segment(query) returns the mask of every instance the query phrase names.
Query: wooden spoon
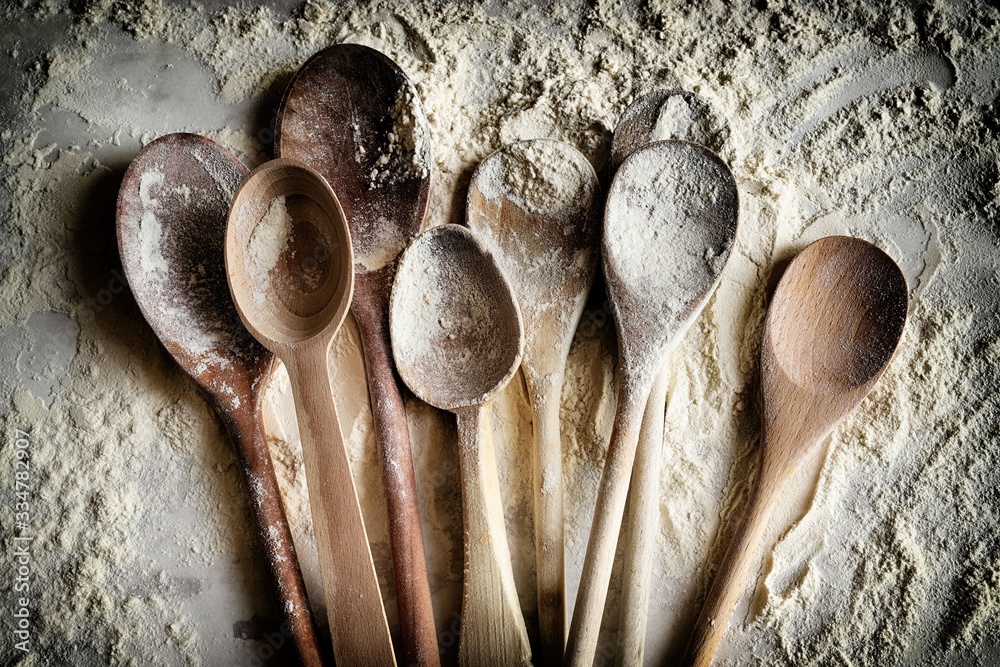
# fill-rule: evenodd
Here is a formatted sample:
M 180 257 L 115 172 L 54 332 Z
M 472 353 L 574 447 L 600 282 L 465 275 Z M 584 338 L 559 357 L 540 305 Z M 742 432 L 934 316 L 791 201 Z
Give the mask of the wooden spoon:
M 523 325 L 517 302 L 503 273 L 484 245 L 468 230 L 455 224 L 432 228 L 418 236 L 402 256 L 392 294 L 390 321 L 394 357 L 402 379 L 420 399 L 438 408 L 454 412 L 457 418 L 464 521 L 464 572 L 459 663 L 467 667 L 503 667 L 530 664 L 531 650 L 515 586 L 507 541 L 492 432 L 491 398 L 507 384 L 519 366 L 524 345 Z
M 327 362 L 328 349 L 347 312 L 353 286 L 352 252 L 346 220 L 334 193 L 320 175 L 302 163 L 280 158 L 256 168 L 238 189 L 232 203 L 226 236 L 226 265 L 231 292 L 241 318 L 251 334 L 282 361 L 287 368 L 295 402 L 315 536 L 336 661 L 348 665 L 395 665 L 394 653 L 364 523 L 336 411 Z
M 251 337 L 240 321 L 227 287 L 224 259 L 225 225 L 231 196 L 249 170 L 233 155 L 208 139 L 192 134 L 170 134 L 151 142 L 134 158 L 123 179 L 117 205 L 118 243 L 127 280 L 144 317 L 178 364 L 204 390 L 231 437 L 250 500 L 249 508 L 279 602 L 301 662 L 308 667 L 321 665 L 319 646 L 304 585 L 263 430 L 261 418 L 261 388 L 270 372 L 274 357 Z
M 670 366 L 666 363 L 654 382 L 643 418 L 628 497 L 619 618 L 616 642 L 618 667 L 641 667 L 643 663 L 649 604 L 648 597 L 654 550 L 658 533 L 657 525 L 665 409 L 670 377 Z M 636 150 L 658 140 L 682 140 L 701 144 L 719 155 L 733 153 L 729 144 L 731 132 L 725 118 L 709 101 L 694 93 L 682 90 L 655 91 L 635 101 L 625 112 L 614 133 L 611 152 L 613 169 Z
M 533 409 L 535 530 L 537 594 L 540 631 L 540 664 L 561 664 L 566 634 L 562 458 L 559 417 L 566 358 L 596 272 L 600 229 L 600 187 L 595 172 L 585 156 L 568 144 L 545 139 L 521 142 L 497 151 L 481 163 L 471 179 L 466 221 L 490 249 L 510 281 L 525 322 L 526 338 L 522 368 Z
M 768 311 L 761 352 L 762 429 L 759 473 L 742 521 L 723 560 L 697 622 L 688 649 L 688 664 L 706 667 L 711 664 L 749 570 L 758 553 L 761 537 L 784 486 L 800 461 L 868 394 L 890 361 L 902 335 L 908 307 L 907 283 L 896 263 L 880 249 L 864 241 L 846 237 L 827 237 L 811 244 L 789 265 L 778 285 Z
M 356 278 L 352 310 L 361 337 L 388 514 L 388 524 L 402 640 L 402 654 L 406 664 L 434 667 L 440 663 L 404 403 L 390 351 L 388 319 L 389 301 L 398 255 L 420 230 L 426 205 L 430 178 L 430 137 L 417 94 L 397 64 L 373 49 L 356 45 L 335 45 L 317 53 L 299 69 L 284 95 L 277 122 L 276 154 L 301 160 L 323 175 L 339 195 L 351 230 Z
M 566 653 L 566 664 L 590 667 L 593 662 L 643 414 L 654 381 L 673 345 L 697 314 L 716 285 L 733 243 L 737 227 L 738 197 L 735 181 L 723 161 L 702 146 L 688 142 L 664 141 L 642 148 L 624 161 L 612 182 L 605 211 L 604 270 L 619 340 L 617 375 L 618 405 L 603 472 Z

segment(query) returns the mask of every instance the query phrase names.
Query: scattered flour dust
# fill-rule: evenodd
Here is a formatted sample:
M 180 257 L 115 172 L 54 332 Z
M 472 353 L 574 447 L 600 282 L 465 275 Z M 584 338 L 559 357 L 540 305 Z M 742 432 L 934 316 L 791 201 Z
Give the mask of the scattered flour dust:
M 270 152 L 267 115 L 291 72 L 317 50 L 336 41 L 367 44 L 391 56 L 411 79 L 426 114 L 430 140 L 411 147 L 431 154 L 428 226 L 464 221 L 467 186 L 476 165 L 503 145 L 543 137 L 575 146 L 606 180 L 611 134 L 629 103 L 654 90 L 690 90 L 709 100 L 730 123 L 731 168 L 740 188 L 740 228 L 721 284 L 671 359 L 657 543 L 646 654 L 649 665 L 675 661 L 744 504 L 758 457 L 757 358 L 767 297 L 785 262 L 812 239 L 849 233 L 876 242 L 900 262 L 914 300 L 900 352 L 871 396 L 796 473 L 788 498 L 770 525 L 754 584 L 747 587 L 719 653 L 719 665 L 989 665 L 1000 651 L 1000 550 L 996 290 L 1000 173 L 994 78 L 1000 53 L 1000 11 L 988 3 L 918 4 L 760 2 L 745 6 L 654 1 L 532 4 L 303 2 L 285 13 L 265 7 L 212 9 L 150 0 L 74 3 L 27 0 L 0 10 L 11 29 L 1 36 L 14 94 L 5 104 L 3 183 L 11 202 L 0 247 L 3 456 L 12 462 L 16 427 L 32 431 L 35 652 L 26 658 L 0 646 L 0 661 L 23 664 L 233 664 L 258 658 L 276 614 L 265 596 L 235 466 L 221 427 L 193 384 L 162 351 L 117 277 L 112 222 L 118 175 L 141 146 L 164 132 L 186 130 L 211 135 L 254 164 Z M 568 590 L 574 597 L 614 407 L 614 328 L 603 290 L 589 298 L 570 353 L 562 395 Z M 454 425 L 450 417 L 412 398 L 408 409 L 441 645 L 454 647 L 462 577 L 461 510 Z M 341 417 L 392 625 L 396 617 L 382 495 L 357 330 L 350 318 L 331 351 Z M 514 574 L 529 628 L 534 627 L 531 422 L 524 382 L 516 377 L 494 401 L 494 423 Z M 303 561 L 313 560 L 292 409 L 279 373 L 271 382 L 269 432 Z M 601 646 L 614 646 L 618 593 L 613 582 Z M 73 358 L 67 360 L 40 343 L 52 332 Z M 403 113 L 395 146 L 410 147 Z M 11 559 L 2 560 L 0 579 L 14 581 Z M 662 109 L 662 130 L 684 109 Z
M 416 91 L 410 83 L 400 87 L 390 113 L 393 122 L 392 127 L 386 138 L 387 144 L 382 153 L 378 158 L 369 178 L 372 188 L 391 180 L 401 180 L 427 177 L 430 172 L 431 150 L 430 132 Z
M 155 212 L 159 202 L 152 194 L 153 187 L 163 187 L 163 174 L 158 172 L 147 172 L 142 175 L 140 183 L 139 195 L 143 210 L 139 231 L 140 239 L 140 264 L 143 270 L 153 276 L 160 276 L 165 278 L 169 267 L 162 253 L 163 230 Z

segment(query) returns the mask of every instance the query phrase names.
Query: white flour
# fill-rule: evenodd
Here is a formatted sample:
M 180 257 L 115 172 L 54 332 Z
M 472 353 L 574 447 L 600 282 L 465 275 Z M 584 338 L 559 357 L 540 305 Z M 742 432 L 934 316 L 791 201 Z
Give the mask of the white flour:
M 423 102 L 434 147 L 427 226 L 464 220 L 467 183 L 475 166 L 505 142 L 543 137 L 567 141 L 604 170 L 611 131 L 630 102 L 651 90 L 683 88 L 703 95 L 731 122 L 732 170 L 740 186 L 741 229 L 716 295 L 673 355 L 647 656 L 656 665 L 676 657 L 743 506 L 757 453 L 756 363 L 765 302 L 783 261 L 820 235 L 851 234 L 875 241 L 901 263 L 915 300 L 899 354 L 870 398 L 797 473 L 788 501 L 773 521 L 758 576 L 741 601 L 718 658 L 721 665 L 989 664 L 999 652 L 1000 550 L 996 295 L 999 199 L 995 80 L 1000 59 L 1000 12 L 987 3 L 896 5 L 856 2 L 833 8 L 776 0 L 751 5 L 556 1 L 549 6 L 307 1 L 287 14 L 265 8 L 215 10 L 148 0 L 63 4 L 42 0 L 4 11 L 14 118 L 4 124 L 4 187 L 11 201 L 0 246 L 0 348 L 6 356 L 3 460 L 10 462 L 13 428 L 34 428 L 36 605 L 41 623 L 33 664 L 232 664 L 259 656 L 272 610 L 262 596 L 236 469 L 219 425 L 192 384 L 163 353 L 108 267 L 115 262 L 109 207 L 120 171 L 144 141 L 184 128 L 217 138 L 253 164 L 268 152 L 267 116 L 289 74 L 316 50 L 339 40 L 373 45 L 401 64 Z M 574 594 L 615 399 L 611 381 L 616 343 L 604 296 L 590 299 L 569 357 L 562 406 L 569 595 Z M 461 509 L 452 418 L 411 399 L 407 406 L 442 646 L 450 646 L 461 585 Z M 331 351 L 341 417 L 390 614 L 394 615 L 384 511 L 357 333 L 350 319 Z M 513 381 L 494 402 L 496 436 L 515 577 L 530 629 L 534 622 L 533 540 L 530 461 L 531 426 L 523 382 Z M 280 373 L 273 383 L 271 435 L 305 561 L 312 559 L 290 403 Z M 40 342 L 54 326 L 39 313 L 63 323 L 74 360 L 56 364 Z M 612 656 L 617 596 L 613 586 L 600 657 Z M 11 582 L 10 559 L 2 560 L 0 580 Z
M 246 254 L 244 255 L 247 274 L 257 287 L 252 294 L 257 303 L 263 303 L 270 289 L 271 274 L 277 266 L 282 254 L 288 248 L 291 241 L 293 221 L 286 208 L 284 195 L 271 200 L 266 212 L 259 220 L 251 233 Z
M 430 174 L 431 146 L 427 121 L 412 85 L 400 87 L 390 113 L 393 123 L 392 128 L 386 138 L 386 145 L 370 175 L 370 183 L 374 187 L 389 180 L 401 180 L 415 178 L 425 178 Z
M 487 200 L 496 203 L 500 197 L 507 196 L 526 212 L 547 216 L 569 225 L 594 196 L 597 189 L 592 167 L 570 145 L 548 141 L 533 141 L 514 144 L 495 159 L 484 161 L 479 171 L 477 183 L 480 191 Z
M 609 192 L 604 222 L 604 258 L 606 275 L 614 282 L 610 290 L 612 301 L 626 323 L 618 327 L 626 362 L 632 365 L 625 374 L 638 382 L 650 382 L 660 363 L 659 347 L 675 334 L 715 284 L 730 252 L 737 214 L 738 199 L 733 178 L 724 165 L 702 148 L 688 143 L 658 143 L 637 151 L 618 168 Z
M 162 187 L 163 181 L 163 173 L 153 172 L 148 172 L 143 174 L 141 179 L 139 193 L 143 211 L 139 229 L 141 257 L 140 262 L 143 270 L 153 276 L 159 276 L 165 280 L 168 266 L 162 252 L 163 231 L 156 214 L 159 202 L 151 193 L 153 187 Z
M 511 362 L 520 356 L 520 332 L 516 321 L 517 315 L 505 286 L 496 284 L 500 274 L 488 265 L 489 260 L 464 228 L 447 227 L 425 233 L 413 242 L 402 256 L 392 294 L 391 323 L 393 352 L 400 374 L 415 393 L 435 405 L 448 409 L 478 405 L 492 395 L 501 380 L 509 379 Z

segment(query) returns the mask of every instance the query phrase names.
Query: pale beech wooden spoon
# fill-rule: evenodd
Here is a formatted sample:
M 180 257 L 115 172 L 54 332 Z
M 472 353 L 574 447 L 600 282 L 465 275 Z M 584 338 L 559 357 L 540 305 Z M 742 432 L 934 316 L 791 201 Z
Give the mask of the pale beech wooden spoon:
M 524 343 L 523 324 L 516 299 L 494 258 L 471 231 L 456 225 L 444 225 L 428 230 L 416 238 L 402 256 L 392 294 L 390 320 L 394 356 L 402 379 L 419 398 L 438 408 L 454 412 L 457 418 L 464 524 L 464 572 L 459 663 L 466 667 L 503 667 L 530 664 L 531 650 L 514 580 L 505 527 L 492 431 L 492 413 L 489 402 L 510 380 L 520 364 Z
M 430 180 L 430 136 L 416 93 L 400 68 L 384 55 L 363 45 L 334 45 L 315 54 L 300 68 L 286 90 L 276 124 L 276 154 L 302 160 L 322 174 L 338 194 L 350 227 L 355 261 L 355 288 L 351 307 L 361 338 L 384 489 L 402 643 L 402 659 L 406 664 L 434 667 L 440 663 L 405 407 L 391 355 L 389 336 L 389 299 L 399 254 L 420 230 L 425 211 Z M 392 158 L 386 166 L 379 163 L 387 152 Z M 390 152 L 390 132 L 395 139 L 395 150 Z
M 596 272 L 600 237 L 601 191 L 595 172 L 585 156 L 569 144 L 546 139 L 520 142 L 497 151 L 482 162 L 472 177 L 468 198 L 467 223 L 491 250 L 512 286 L 525 322 L 526 342 L 521 366 L 533 409 L 536 576 L 540 639 L 539 664 L 559 665 L 562 660 L 566 634 L 562 454 L 559 421 L 562 388 L 567 355 Z
M 700 310 L 717 283 L 732 246 L 737 228 L 738 196 L 735 182 L 727 166 L 707 148 L 687 142 L 661 141 L 636 151 L 620 166 L 611 186 L 606 204 L 603 249 L 604 270 L 619 341 L 617 370 L 618 404 L 603 471 L 566 652 L 566 664 L 590 667 L 593 663 L 643 415 L 653 382 L 672 348 Z
M 286 365 L 294 397 L 314 529 L 335 657 L 341 665 L 395 665 L 393 649 L 365 527 L 335 407 L 327 360 L 329 347 L 347 312 L 353 287 L 352 252 L 347 224 L 336 196 L 320 175 L 298 161 L 278 158 L 255 169 L 237 191 L 231 206 L 226 237 L 226 266 L 234 302 L 247 330 Z
M 628 496 L 619 615 L 616 664 L 620 667 L 639 667 L 643 666 L 649 603 L 649 584 L 653 566 L 653 556 L 657 539 L 660 501 L 660 478 L 666 402 L 670 377 L 670 364 L 666 363 L 654 382 L 643 418 Z M 638 149 L 658 140 L 683 140 L 701 144 L 718 155 L 732 154 L 729 144 L 731 132 L 725 117 L 707 100 L 692 92 L 681 90 L 654 91 L 638 99 L 626 109 L 614 133 L 611 152 L 613 169 Z
M 274 356 L 252 338 L 240 321 L 228 289 L 224 259 L 226 221 L 231 197 L 249 171 L 236 157 L 212 141 L 193 134 L 169 134 L 150 143 L 133 159 L 123 179 L 117 205 L 117 234 L 122 263 L 131 291 L 148 323 L 179 366 L 195 380 L 208 397 L 230 435 L 250 500 L 249 509 L 277 597 L 301 662 L 308 667 L 321 665 L 319 643 L 262 425 L 261 416 L 262 387 L 270 373 Z
M 745 513 L 706 599 L 689 644 L 687 663 L 701 667 L 711 664 L 751 566 L 758 554 L 762 535 L 785 486 L 800 461 L 868 394 L 891 360 L 902 334 L 909 306 L 906 280 L 895 262 L 878 247 L 853 237 L 828 237 L 812 243 L 796 257 L 782 276 L 768 310 L 761 351 L 761 376 L 762 424 L 759 471 Z

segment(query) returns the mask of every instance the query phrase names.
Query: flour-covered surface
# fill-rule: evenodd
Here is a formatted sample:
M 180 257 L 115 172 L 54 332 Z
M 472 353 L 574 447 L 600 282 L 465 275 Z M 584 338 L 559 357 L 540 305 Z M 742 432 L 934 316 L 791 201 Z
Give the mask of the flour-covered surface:
M 309 55 L 332 42 L 361 42 L 398 61 L 423 101 L 434 151 L 428 225 L 462 221 L 467 183 L 477 163 L 504 143 L 543 136 L 572 143 L 604 170 L 612 131 L 628 103 L 655 89 L 687 88 L 711 102 L 730 122 L 731 167 L 741 188 L 741 228 L 719 289 L 673 358 L 647 656 L 656 665 L 679 652 L 747 494 L 757 446 L 756 366 L 762 317 L 783 263 L 810 241 L 829 234 L 853 234 L 877 243 L 898 260 L 911 286 L 912 308 L 899 354 L 872 395 L 799 472 L 719 654 L 721 665 L 991 665 L 1000 657 L 1000 507 L 998 281 L 1000 12 L 986 3 L 798 3 L 549 2 L 536 4 L 288 2 L 257 9 L 139 0 L 40 1 L 2 9 L 0 64 L 7 90 L 2 110 L 4 220 L 0 224 L 0 331 L 4 556 L 0 560 L 5 634 L 0 660 L 25 664 L 257 664 L 274 652 L 277 614 L 268 601 L 234 462 L 221 427 L 196 388 L 160 347 L 124 285 L 114 239 L 114 201 L 124 168 L 143 144 L 169 131 L 198 131 L 233 149 L 252 167 L 270 152 L 272 121 L 285 81 Z M 575 593 L 613 408 L 614 329 L 601 285 L 597 285 L 571 350 L 562 403 L 569 593 Z M 453 418 L 410 398 L 408 409 L 441 645 L 454 656 L 461 580 L 461 509 Z M 340 409 L 391 619 L 396 623 L 384 509 L 356 330 L 349 320 L 331 352 Z M 493 406 L 514 572 L 530 629 L 534 624 L 530 419 L 524 383 L 516 377 Z M 275 455 L 310 581 L 316 581 L 287 379 L 272 381 L 270 425 Z M 30 535 L 30 654 L 13 647 L 16 563 L 11 536 Z M 30 518 L 24 531 L 14 525 L 16 428 L 30 432 Z M 617 594 L 612 590 L 599 658 L 613 656 Z

